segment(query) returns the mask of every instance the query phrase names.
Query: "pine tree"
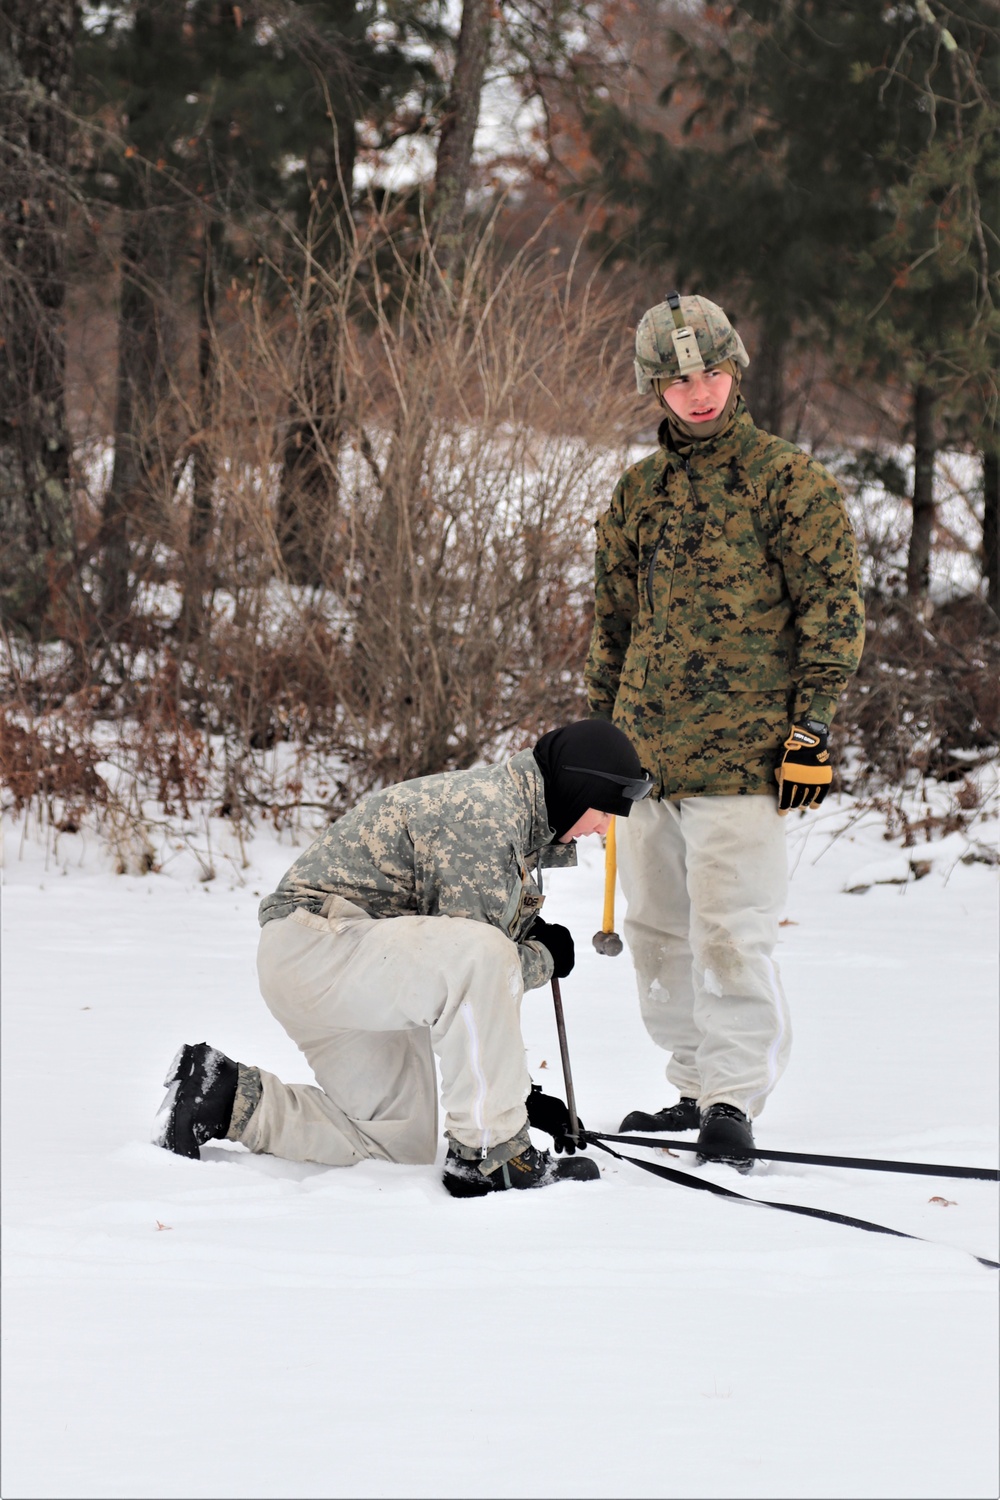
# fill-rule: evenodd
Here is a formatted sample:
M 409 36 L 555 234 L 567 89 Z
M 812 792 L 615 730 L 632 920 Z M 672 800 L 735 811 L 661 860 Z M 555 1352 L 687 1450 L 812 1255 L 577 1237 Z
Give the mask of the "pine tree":
M 661 98 L 689 100 L 683 142 L 639 126 L 612 102 L 594 111 L 591 140 L 603 166 L 599 185 L 619 207 L 618 249 L 652 263 L 671 262 L 686 290 L 727 288 L 760 325 L 752 406 L 764 425 L 782 431 L 783 353 L 793 342 L 816 341 L 848 371 L 911 391 L 916 459 L 909 589 L 918 595 L 926 590 L 934 454 L 943 422 L 968 439 L 982 439 L 981 413 L 995 408 L 1000 299 L 1000 250 L 995 213 L 1000 154 L 1000 110 L 994 86 L 1000 22 L 989 0 L 962 0 L 959 4 L 870 5 L 858 0 L 748 0 L 724 11 L 704 9 L 702 29 L 674 35 L 678 71 Z

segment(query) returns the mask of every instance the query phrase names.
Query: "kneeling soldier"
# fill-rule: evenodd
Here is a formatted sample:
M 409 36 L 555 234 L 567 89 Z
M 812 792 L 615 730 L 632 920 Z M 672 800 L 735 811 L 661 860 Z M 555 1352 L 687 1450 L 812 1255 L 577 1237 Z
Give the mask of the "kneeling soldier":
M 566 1106 L 531 1089 L 520 1028 L 521 994 L 571 972 L 574 944 L 568 929 L 542 920 L 541 867 L 576 864 L 575 838 L 606 831 L 610 815 L 625 817 L 652 787 L 626 735 L 606 721 L 580 721 L 544 735 L 534 747 L 492 767 L 429 776 L 374 792 L 328 829 L 298 858 L 260 909 L 259 981 L 267 1006 L 303 1052 L 320 1086 L 285 1085 L 272 1074 L 233 1061 L 204 1043 L 182 1047 L 167 1076 L 168 1092 L 154 1126 L 154 1142 L 189 1158 L 209 1139 L 237 1139 L 252 1151 L 343 1167 L 367 1158 L 426 1164 L 435 1159 L 437 1136 L 436 1054 L 449 1145 L 443 1181 L 456 1197 L 598 1177 L 597 1164 L 586 1158 L 558 1161 L 530 1145 L 528 1122 L 547 1130 L 573 1156 Z

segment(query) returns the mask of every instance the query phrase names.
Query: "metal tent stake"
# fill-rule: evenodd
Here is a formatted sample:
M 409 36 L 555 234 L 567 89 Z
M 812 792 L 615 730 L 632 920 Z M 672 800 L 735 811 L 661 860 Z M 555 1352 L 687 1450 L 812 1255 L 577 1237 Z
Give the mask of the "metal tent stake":
M 571 1133 L 575 1143 L 580 1145 L 580 1129 L 576 1109 L 575 1099 L 559 980 L 554 975 L 551 982 L 563 1074 L 566 1092 Z

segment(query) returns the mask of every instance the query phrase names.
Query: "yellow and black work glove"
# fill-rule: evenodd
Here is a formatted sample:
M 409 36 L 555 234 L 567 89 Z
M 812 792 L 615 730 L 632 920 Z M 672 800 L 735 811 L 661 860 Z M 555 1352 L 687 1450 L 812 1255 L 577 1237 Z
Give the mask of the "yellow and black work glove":
M 778 811 L 780 816 L 795 808 L 809 809 L 818 806 L 825 798 L 832 782 L 832 769 L 828 747 L 828 728 L 822 722 L 807 719 L 800 724 L 793 725 L 784 744 L 784 756 L 775 773 L 778 784 Z

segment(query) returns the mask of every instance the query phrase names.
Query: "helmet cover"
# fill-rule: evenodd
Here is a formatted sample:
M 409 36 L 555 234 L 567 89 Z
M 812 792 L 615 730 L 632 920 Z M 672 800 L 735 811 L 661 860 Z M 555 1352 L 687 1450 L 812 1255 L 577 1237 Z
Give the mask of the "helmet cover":
M 643 395 L 650 390 L 654 379 L 674 379 L 698 369 L 710 368 L 729 358 L 744 369 L 749 365 L 749 358 L 741 338 L 720 306 L 701 296 L 677 297 L 672 293 L 670 298 L 647 310 L 640 321 L 636 334 L 635 372 L 638 392 Z

